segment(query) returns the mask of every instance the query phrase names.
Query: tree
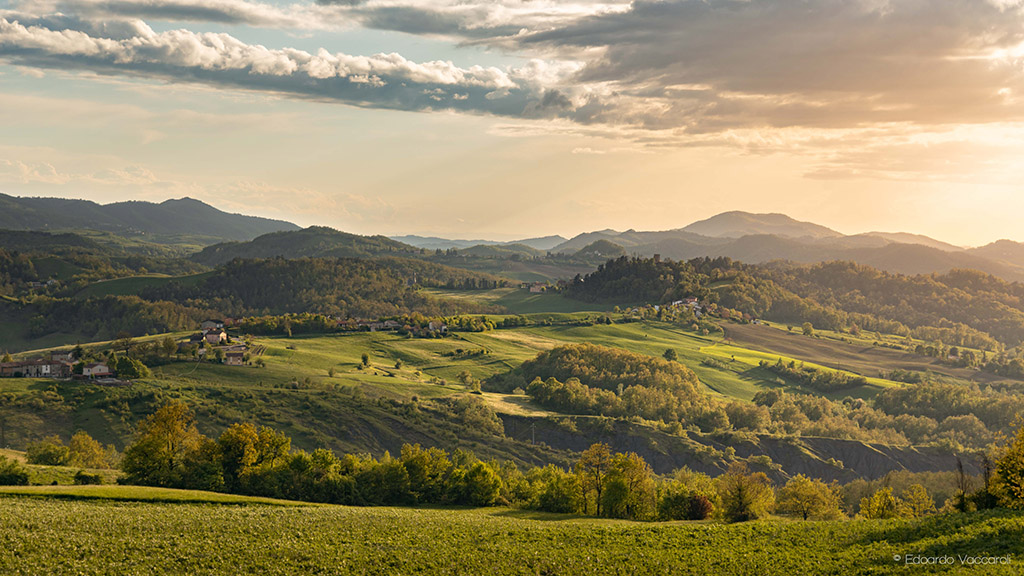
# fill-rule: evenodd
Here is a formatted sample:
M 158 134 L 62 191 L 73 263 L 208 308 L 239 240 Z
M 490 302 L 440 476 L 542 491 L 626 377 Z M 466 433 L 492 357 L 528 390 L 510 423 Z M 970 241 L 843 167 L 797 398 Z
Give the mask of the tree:
M 115 448 L 111 445 L 106 448 L 84 431 L 78 431 L 72 437 L 69 444 L 70 458 L 70 464 L 77 467 L 88 468 L 111 468 L 116 464 L 117 453 Z
M 1002 492 L 1007 504 L 1013 508 L 1024 508 L 1024 425 L 1019 430 L 1016 437 L 1007 447 L 1003 455 L 996 463 L 996 484 Z
M 529 471 L 527 475 L 530 483 L 532 496 L 529 503 L 530 507 L 544 511 L 562 513 L 573 513 L 579 509 L 580 491 L 577 476 L 554 465 L 550 464 L 542 468 L 535 468 Z
M 731 522 L 739 522 L 761 518 L 770 513 L 774 505 L 774 495 L 770 480 L 763 472 L 750 473 L 744 463 L 736 462 L 731 465 L 725 474 L 719 477 L 716 482 L 716 486 L 722 505 L 722 514 L 725 519 Z
M 498 499 L 502 485 L 500 477 L 489 464 L 478 461 L 473 464 L 467 469 L 458 469 L 453 475 L 453 483 L 457 502 L 474 506 L 490 506 Z
M 161 349 L 164 355 L 168 358 L 170 358 L 172 354 L 176 353 L 178 348 L 176 343 L 172 337 L 168 336 L 163 338 L 160 344 Z
M 195 425 L 193 414 L 183 402 L 164 405 L 141 424 L 136 442 L 126 449 L 121 467 L 128 481 L 135 484 L 174 487 L 188 487 L 196 467 L 205 467 L 204 457 L 211 457 L 213 450 L 207 444 L 208 439 L 199 433 Z
M 871 497 L 862 498 L 860 504 L 860 515 L 869 519 L 887 519 L 896 518 L 899 514 L 899 503 L 893 494 L 892 488 L 887 487 L 877 490 Z
M 125 356 L 117 361 L 117 375 L 121 378 L 131 379 L 144 378 L 151 376 L 151 372 L 147 366 L 138 360 Z
M 0 455 L 0 485 L 28 485 L 29 481 L 29 477 L 27 471 L 23 465 L 16 460 Z
M 361 355 L 361 362 L 364 367 L 368 367 L 370 362 L 369 356 L 366 352 Z
M 1 361 L 0 362 L 5 363 L 9 363 L 13 361 L 11 355 L 7 352 L 6 351 Z
M 602 509 L 602 497 L 605 486 L 606 477 L 611 467 L 611 456 L 610 447 L 603 443 L 595 443 L 581 454 L 576 464 L 576 471 L 580 488 L 582 495 L 583 513 L 588 514 L 588 504 L 591 500 L 595 503 L 596 515 L 600 516 Z
M 933 499 L 928 493 L 926 488 L 920 484 L 913 484 L 904 491 L 898 505 L 898 511 L 900 516 L 909 517 L 919 517 L 936 513 L 936 507 Z
M 446 452 L 437 448 L 422 449 L 419 444 L 412 445 L 404 444 L 401 449 L 400 458 L 408 474 L 411 492 L 418 502 L 431 503 L 438 503 L 442 501 L 445 493 L 447 477 L 452 468 L 452 464 Z
M 65 445 L 59 436 L 54 435 L 32 443 L 28 445 L 26 453 L 27 461 L 32 464 L 59 466 L 65 466 L 69 464 L 71 460 L 71 456 L 69 448 Z
M 132 348 L 134 341 L 130 333 L 122 331 L 117 334 L 116 339 L 113 344 L 113 348 L 121 350 L 126 354 Z
M 225 357 L 225 353 L 222 348 L 217 347 L 214 352 L 215 359 L 217 363 L 223 363 Z
M 814 328 L 812 322 L 804 322 L 802 325 L 802 331 L 803 335 L 808 336 L 814 336 Z
M 801 474 L 790 479 L 784 486 L 779 489 L 777 496 L 777 508 L 779 512 L 799 516 L 804 520 L 813 519 L 820 520 L 835 519 L 841 516 L 840 504 L 841 498 L 838 486 L 830 486 L 819 480 L 809 478 Z
M 663 520 L 702 520 L 708 518 L 714 510 L 717 497 L 715 483 L 708 475 L 693 471 L 685 467 L 676 472 L 672 480 L 662 484 L 659 502 L 659 518 Z
M 669 348 L 663 353 L 663 357 L 668 361 L 673 362 L 678 359 L 678 355 L 675 349 Z
M 611 466 L 606 479 L 606 486 L 603 497 L 604 514 L 609 517 L 636 519 L 649 519 L 654 517 L 656 510 L 656 497 L 653 473 L 647 463 L 635 453 L 616 454 L 612 457 Z

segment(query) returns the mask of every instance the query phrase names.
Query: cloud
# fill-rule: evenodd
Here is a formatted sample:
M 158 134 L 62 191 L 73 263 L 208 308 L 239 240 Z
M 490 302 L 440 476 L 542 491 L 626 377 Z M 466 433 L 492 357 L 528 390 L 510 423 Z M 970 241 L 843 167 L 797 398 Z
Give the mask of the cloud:
M 782 152 L 811 157 L 810 176 L 921 174 L 929 170 L 952 174 L 941 165 L 910 158 L 916 154 L 962 155 L 955 165 L 984 165 L 984 152 L 970 153 L 970 146 L 986 137 L 973 134 L 954 143 L 909 144 L 907 138 L 941 133 L 951 126 L 1024 123 L 1024 8 L 1018 0 L 641 0 L 631 3 L 618 0 L 372 0 L 275 3 L 240 0 L 51 0 L 21 3 L 39 15 L 0 10 L 0 58 L 26 71 L 58 69 L 251 91 L 362 107 L 417 111 L 445 110 L 501 116 L 510 122 L 491 130 L 502 135 L 567 134 L 617 141 L 587 149 L 725 147 L 757 154 Z M 448 61 L 413 62 L 394 52 L 367 56 L 260 46 L 229 35 L 177 29 L 155 32 L 143 19 L 167 22 L 199 21 L 293 30 L 338 29 L 354 26 L 396 31 L 497 48 L 524 59 L 517 67 L 460 66 Z M 885 159 L 886 150 L 906 160 Z M 160 131 L 146 136 L 147 142 L 163 136 Z
M 909 122 L 925 125 L 966 122 L 989 122 L 1021 117 L 1024 110 L 1020 102 L 1010 102 L 1000 90 L 1024 88 L 1021 61 L 1024 56 L 1024 19 L 1019 3 L 933 0 L 768 0 L 764 1 L 690 0 L 655 2 L 637 0 L 628 12 L 584 17 L 565 27 L 516 37 L 521 49 L 544 49 L 567 57 L 588 58 L 578 81 L 613 84 L 622 96 L 619 106 L 601 111 L 594 119 L 614 123 L 642 123 L 647 126 L 681 128 L 692 133 L 724 131 L 738 126 L 844 128 L 880 122 Z
M 272 49 L 242 41 L 228 34 L 190 32 L 182 29 L 156 32 L 139 20 L 133 23 L 131 36 L 116 38 L 97 36 L 75 28 L 72 22 L 63 22 L 66 27 L 54 28 L 39 23 L 29 26 L 0 17 L 0 58 L 21 66 L 89 71 L 142 77 L 174 82 L 194 82 L 365 106 L 407 110 L 448 109 L 510 116 L 531 115 L 573 115 L 573 104 L 564 93 L 554 96 L 536 81 L 575 73 L 579 66 L 568 63 L 549 64 L 535 60 L 515 70 L 481 66 L 459 67 L 449 61 L 413 62 L 396 53 L 358 56 L 319 50 L 315 53 L 294 49 Z
M 626 10 L 629 0 L 492 0 L 484 2 L 467 2 L 460 0 L 317 0 L 313 3 L 270 4 L 263 2 L 243 0 L 39 0 L 30 8 L 34 13 L 46 8 L 52 13 L 67 13 L 90 19 L 114 19 L 135 18 L 153 21 L 204 22 L 293 30 L 330 30 L 357 25 L 367 28 L 472 41 L 486 41 L 531 31 L 549 30 L 583 16 Z

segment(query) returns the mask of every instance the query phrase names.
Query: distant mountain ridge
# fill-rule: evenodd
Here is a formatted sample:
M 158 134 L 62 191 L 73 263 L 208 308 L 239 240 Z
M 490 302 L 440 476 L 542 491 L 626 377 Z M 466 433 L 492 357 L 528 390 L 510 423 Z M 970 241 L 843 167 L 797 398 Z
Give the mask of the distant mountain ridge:
M 710 237 L 725 238 L 737 238 L 749 235 L 771 235 L 794 238 L 808 237 L 817 239 L 844 236 L 839 232 L 817 224 L 798 221 L 786 215 L 777 213 L 765 214 L 755 214 L 739 211 L 732 211 L 719 214 L 710 218 L 690 224 L 682 229 L 683 231 Z
M 588 255 L 587 247 L 599 242 L 609 251 L 609 244 L 619 245 L 626 253 L 649 257 L 656 254 L 678 260 L 702 257 L 726 257 L 753 264 L 779 260 L 810 263 L 834 260 L 849 260 L 891 272 L 909 274 L 944 273 L 957 268 L 975 269 L 1012 281 L 1024 281 L 1024 244 L 1005 240 L 976 248 L 964 248 L 918 234 L 875 232 L 847 235 L 813 223 L 801 222 L 781 214 L 755 214 L 735 211 L 721 214 L 679 229 L 663 231 L 605 230 L 581 234 L 552 249 L 554 253 Z
M 430 250 L 446 250 L 451 248 L 460 249 L 469 248 L 477 246 L 504 246 L 523 245 L 541 251 L 547 251 L 567 241 L 563 236 L 556 235 L 503 242 L 488 240 L 475 240 L 449 239 L 437 237 L 427 237 L 415 235 L 406 235 L 402 236 L 392 236 L 390 239 L 419 248 Z
M 127 201 L 103 205 L 87 200 L 21 197 L 0 194 L 0 229 L 44 231 L 86 229 L 106 231 L 129 235 L 168 236 L 191 236 L 211 239 L 208 244 L 220 240 L 248 240 L 267 233 L 300 229 L 297 225 L 284 221 L 224 212 L 201 201 L 190 198 L 172 199 L 159 203 L 140 201 Z
M 269 258 L 282 257 L 287 259 L 306 258 L 365 258 L 384 255 L 397 256 L 421 253 L 421 249 L 381 236 L 363 236 L 342 232 L 328 227 L 314 226 L 299 230 L 276 232 L 260 236 L 250 241 L 221 243 L 210 246 L 191 256 L 191 260 L 210 266 L 216 266 L 238 258 Z

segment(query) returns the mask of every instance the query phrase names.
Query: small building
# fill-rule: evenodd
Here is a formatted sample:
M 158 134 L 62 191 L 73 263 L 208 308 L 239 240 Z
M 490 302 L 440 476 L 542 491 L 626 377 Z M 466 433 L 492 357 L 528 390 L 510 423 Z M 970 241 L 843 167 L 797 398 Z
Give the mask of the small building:
M 224 363 L 230 366 L 240 366 L 244 365 L 244 352 L 229 352 L 225 354 L 225 358 Z
M 222 330 L 210 330 L 205 333 L 204 338 L 207 343 L 214 344 L 219 344 L 227 340 L 227 334 Z
M 224 328 L 225 324 L 223 320 L 217 319 L 207 319 L 201 323 L 201 330 L 207 332 L 213 330 L 219 330 Z
M 113 375 L 107 364 L 100 362 L 84 364 L 82 372 L 83 377 L 92 378 L 107 378 Z
M 0 363 L 0 377 L 20 377 L 23 375 L 22 370 L 22 362 L 9 362 L 7 363 Z
M 428 330 L 432 332 L 447 333 L 448 330 L 447 325 L 442 322 L 438 321 L 430 321 L 428 324 Z
M 74 359 L 74 355 L 73 351 L 53 351 L 50 355 L 51 361 L 56 362 L 72 362 Z
M 391 330 L 396 330 L 402 328 L 402 324 L 394 320 L 386 320 L 383 324 L 384 329 Z
M 530 293 L 544 293 L 547 289 L 547 284 L 542 282 L 534 282 L 530 287 Z

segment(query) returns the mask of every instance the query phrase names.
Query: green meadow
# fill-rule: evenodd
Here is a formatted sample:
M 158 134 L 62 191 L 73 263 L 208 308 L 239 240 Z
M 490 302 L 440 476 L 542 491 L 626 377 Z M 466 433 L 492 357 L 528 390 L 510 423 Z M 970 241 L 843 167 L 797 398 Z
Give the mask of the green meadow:
M 130 487 L 77 487 L 58 490 L 24 489 L 0 491 L 0 573 L 16 575 L 57 574 L 184 574 L 207 575 L 250 574 L 282 575 L 291 574 L 383 575 L 387 574 L 600 575 L 610 574 L 649 575 L 679 574 L 727 576 L 757 574 L 788 575 L 943 574 L 1019 575 L 1021 540 L 1024 535 L 1024 514 L 1009 511 L 939 516 L 915 520 L 807 522 L 773 519 L 730 525 L 707 522 L 644 523 L 595 519 L 510 509 L 357 508 L 325 505 L 315 506 L 206 493 Z M 951 558 L 949 565 L 907 565 L 921 558 Z M 979 558 L 995 564 L 975 565 Z

